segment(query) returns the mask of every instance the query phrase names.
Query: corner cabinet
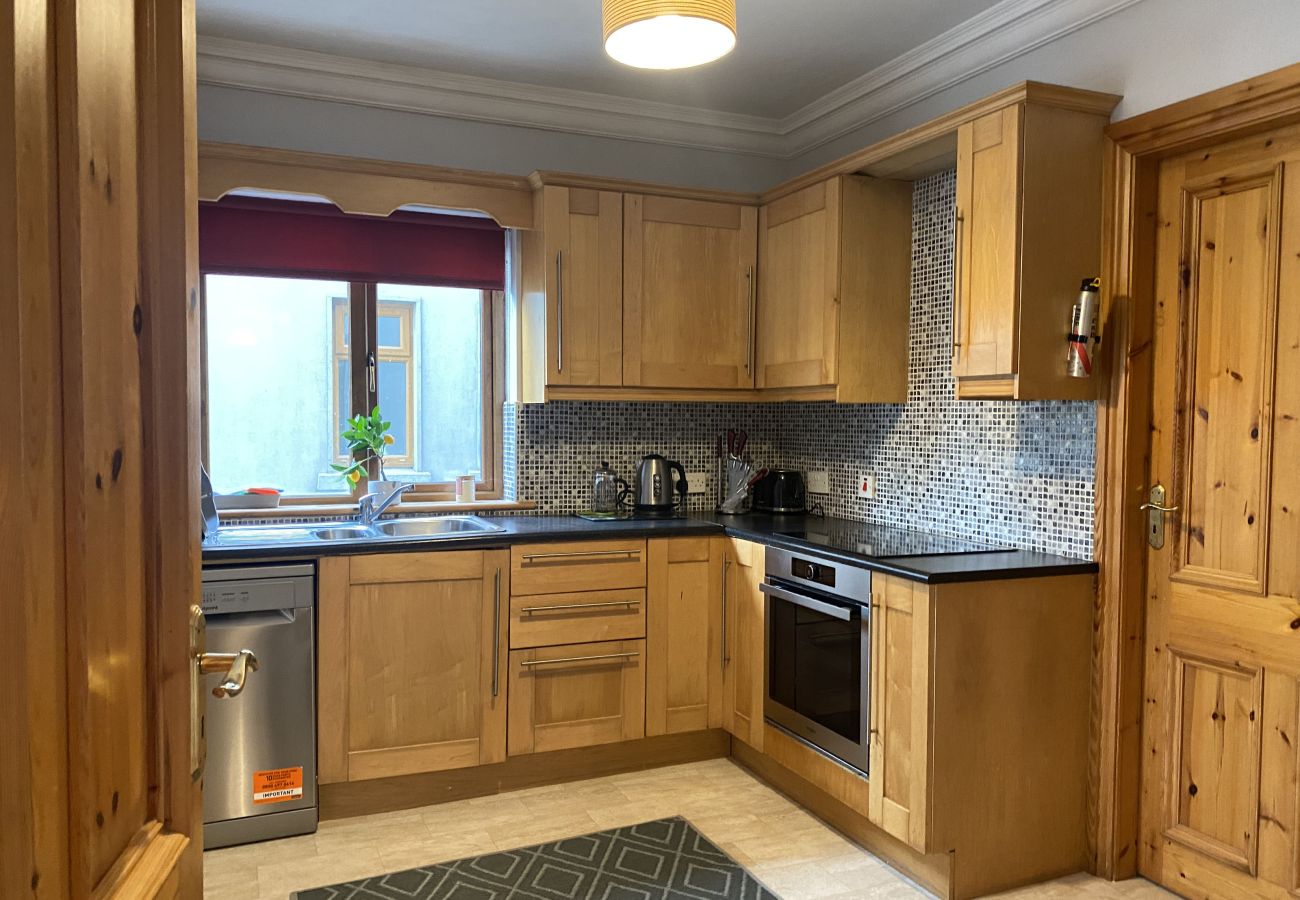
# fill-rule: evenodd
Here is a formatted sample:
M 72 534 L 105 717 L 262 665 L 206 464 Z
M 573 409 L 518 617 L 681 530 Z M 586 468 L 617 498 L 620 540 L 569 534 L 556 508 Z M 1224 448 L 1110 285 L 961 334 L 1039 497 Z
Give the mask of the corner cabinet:
M 509 558 L 507 551 L 453 551 L 324 558 L 319 568 L 318 701 L 318 768 L 321 783 L 353 781 L 474 766 L 503 761 L 506 756 L 506 628 Z
M 756 270 L 757 256 L 757 208 L 729 203 L 638 194 L 624 194 L 623 291 L 623 385 L 671 389 L 733 389 L 753 387 Z
M 1084 109 L 1026 101 L 985 114 L 959 126 L 957 134 L 953 335 L 952 358 L 958 398 L 1030 399 L 1090 399 L 1096 396 L 1099 377 L 1077 379 L 1066 376 L 1066 342 L 1072 306 L 1082 280 L 1100 274 L 1103 131 L 1109 117 L 1094 106 Z
M 722 634 L 725 643 L 722 648 L 723 694 L 723 726 L 732 735 L 757 750 L 762 750 L 764 745 L 765 648 L 766 644 L 765 615 L 765 599 L 759 588 L 765 577 L 765 546 L 740 539 L 721 538 L 723 549 L 723 594 L 725 599 Z
M 652 736 L 721 727 L 722 721 L 722 676 L 721 541 L 713 537 L 653 539 L 648 542 L 646 734 Z
M 759 216 L 759 273 L 756 388 L 768 390 L 825 389 L 814 398 L 856 403 L 905 401 L 907 390 L 912 210 L 912 183 L 842 175 L 785 196 L 762 207 Z

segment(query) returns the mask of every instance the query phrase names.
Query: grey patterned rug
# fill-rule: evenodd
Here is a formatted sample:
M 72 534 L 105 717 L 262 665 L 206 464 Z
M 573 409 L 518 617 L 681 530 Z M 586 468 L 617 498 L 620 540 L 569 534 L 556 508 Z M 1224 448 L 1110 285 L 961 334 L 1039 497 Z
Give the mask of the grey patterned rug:
M 509 851 L 492 853 L 295 893 L 296 900 L 543 900 L 776 900 L 776 896 L 681 817 L 674 817 Z

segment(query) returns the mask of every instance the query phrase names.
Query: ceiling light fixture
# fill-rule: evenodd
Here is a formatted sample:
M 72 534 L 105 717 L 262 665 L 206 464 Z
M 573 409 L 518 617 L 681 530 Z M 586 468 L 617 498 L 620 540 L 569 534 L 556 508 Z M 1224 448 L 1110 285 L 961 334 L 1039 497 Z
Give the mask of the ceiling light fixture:
M 630 66 L 651 69 L 680 69 L 711 62 L 729 53 L 736 44 L 736 0 L 603 0 L 603 28 L 606 53 L 615 60 Z

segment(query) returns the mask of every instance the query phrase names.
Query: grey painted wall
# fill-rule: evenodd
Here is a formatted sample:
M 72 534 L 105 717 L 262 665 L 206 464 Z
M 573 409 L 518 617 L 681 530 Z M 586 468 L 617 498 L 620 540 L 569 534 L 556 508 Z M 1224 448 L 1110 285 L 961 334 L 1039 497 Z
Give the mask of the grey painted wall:
M 1300 3 L 1295 0 L 1145 0 L 1137 4 L 789 161 L 789 178 L 1021 81 L 1036 80 L 1124 95 L 1112 118 L 1122 119 L 1300 61 Z
M 517 174 L 546 169 L 737 190 L 758 190 L 1015 83 L 1028 78 L 1124 94 L 1116 117 L 1122 118 L 1300 61 L 1300 2 L 1293 0 L 1144 0 L 1136 5 L 791 160 L 778 160 L 460 120 L 208 86 L 199 89 L 199 132 L 202 139 L 442 165 Z

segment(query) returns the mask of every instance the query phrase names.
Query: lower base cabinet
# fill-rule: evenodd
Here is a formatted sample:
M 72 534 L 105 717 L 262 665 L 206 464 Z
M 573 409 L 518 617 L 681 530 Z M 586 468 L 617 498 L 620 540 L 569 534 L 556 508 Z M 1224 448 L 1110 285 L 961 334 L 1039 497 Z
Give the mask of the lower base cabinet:
M 636 739 L 645 736 L 645 664 L 646 640 L 632 640 L 562 645 L 509 652 L 509 703 L 508 754 L 513 756 Z
M 725 599 L 723 614 L 723 728 L 758 751 L 764 748 L 765 644 L 765 599 L 759 588 L 765 577 L 765 546 L 751 541 L 726 538 L 721 540 L 723 548 L 723 592 Z
M 723 676 L 722 639 L 721 538 L 702 537 L 649 540 L 648 545 L 647 589 L 646 734 L 651 736 L 686 732 L 721 727 L 723 715 Z

